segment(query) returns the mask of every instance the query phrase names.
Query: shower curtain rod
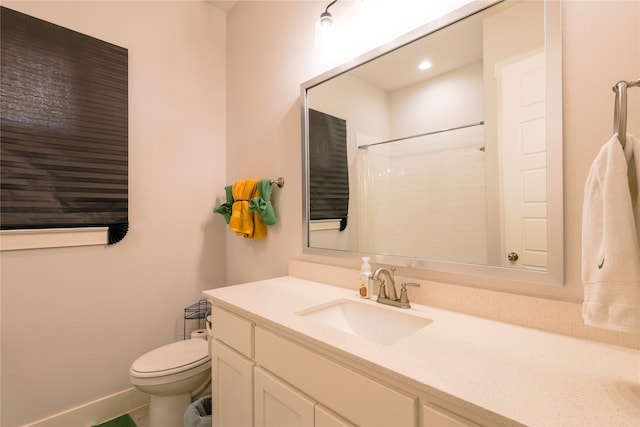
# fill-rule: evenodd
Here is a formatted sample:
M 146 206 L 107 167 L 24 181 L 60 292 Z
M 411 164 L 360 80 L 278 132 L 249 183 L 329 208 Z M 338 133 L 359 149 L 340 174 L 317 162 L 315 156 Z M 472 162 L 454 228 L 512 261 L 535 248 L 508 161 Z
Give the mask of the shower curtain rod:
M 424 136 L 428 136 L 441 133 L 462 129 L 482 125 L 484 125 L 484 120 L 479 122 L 461 126 L 434 131 L 429 132 L 400 138 L 383 141 L 364 145 L 358 146 L 358 149 L 366 149 L 373 146 L 395 142 Z

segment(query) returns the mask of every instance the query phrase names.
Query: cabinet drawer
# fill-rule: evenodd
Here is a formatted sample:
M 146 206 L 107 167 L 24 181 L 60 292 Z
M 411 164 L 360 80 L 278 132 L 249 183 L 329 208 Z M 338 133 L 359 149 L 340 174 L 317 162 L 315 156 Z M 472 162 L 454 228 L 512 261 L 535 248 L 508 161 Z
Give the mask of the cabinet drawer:
M 215 306 L 212 310 L 212 322 L 213 336 L 217 339 L 245 356 L 249 358 L 253 358 L 253 323 L 243 318 L 229 312 L 219 307 Z
M 416 397 L 408 396 L 315 353 L 278 336 L 259 327 L 255 327 L 255 359 L 257 364 L 264 367 L 285 381 L 355 424 L 365 426 L 375 426 L 414 427 L 416 423 Z
M 431 404 L 423 405 L 423 427 L 481 427 L 475 423 L 449 411 Z

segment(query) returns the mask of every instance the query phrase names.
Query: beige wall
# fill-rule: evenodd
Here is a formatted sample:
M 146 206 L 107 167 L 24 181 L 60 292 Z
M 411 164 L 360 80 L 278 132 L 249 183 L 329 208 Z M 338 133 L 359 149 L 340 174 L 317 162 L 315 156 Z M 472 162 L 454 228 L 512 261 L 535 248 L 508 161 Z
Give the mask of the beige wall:
M 352 43 L 341 43 L 330 53 L 319 53 L 314 48 L 314 24 L 329 3 L 322 1 L 240 1 L 228 14 L 227 23 L 228 29 L 227 130 L 228 134 L 227 147 L 228 181 L 232 182 L 238 179 L 283 176 L 288 181 L 283 189 L 274 189 L 273 201 L 280 219 L 277 225 L 269 228 L 269 237 L 262 241 L 250 241 L 228 234 L 227 252 L 234 255 L 227 258 L 227 283 L 234 284 L 287 274 L 287 258 L 302 256 L 301 151 L 301 117 L 299 97 L 302 83 L 369 50 L 421 25 L 461 4 L 460 0 L 441 0 L 430 3 L 431 8 L 425 7 L 425 1 L 411 1 L 411 7 L 390 9 L 384 24 L 369 32 L 354 17 L 353 2 L 339 2 L 330 9 L 335 17 L 342 17 L 336 23 L 342 32 L 353 30 L 351 36 Z
M 30 250 L 1 253 L 2 347 L 2 426 L 14 427 L 129 388 L 128 369 L 134 359 L 153 348 L 182 338 L 182 308 L 199 300 L 201 291 L 224 284 L 225 230 L 212 213 L 218 189 L 225 185 L 225 13 L 204 2 L 3 2 L 3 5 L 127 48 L 129 53 L 129 234 L 115 246 Z
M 323 8 L 323 2 L 241 2 L 229 12 L 228 107 L 228 150 L 229 180 L 256 174 L 283 175 L 288 181 L 275 205 L 282 221 L 264 242 L 251 242 L 232 237 L 228 240 L 227 249 L 234 256 L 227 259 L 228 285 L 286 274 L 286 258 L 310 259 L 329 264 L 357 267 L 359 260 L 309 256 L 302 254 L 300 160 L 300 116 L 299 87 L 301 83 L 337 65 L 336 60 L 313 50 L 313 23 Z M 600 148 L 611 136 L 613 96 L 611 87 L 617 80 L 638 78 L 640 33 L 639 3 L 634 1 L 584 1 L 568 0 L 563 3 L 563 51 L 565 226 L 565 288 L 558 290 L 528 288 L 527 293 L 550 298 L 579 302 L 582 298 L 580 271 L 581 215 L 584 183 L 590 166 Z M 639 106 L 640 89 L 630 90 L 629 131 L 640 133 Z M 473 282 L 453 275 L 418 272 L 407 270 L 404 275 L 474 286 Z

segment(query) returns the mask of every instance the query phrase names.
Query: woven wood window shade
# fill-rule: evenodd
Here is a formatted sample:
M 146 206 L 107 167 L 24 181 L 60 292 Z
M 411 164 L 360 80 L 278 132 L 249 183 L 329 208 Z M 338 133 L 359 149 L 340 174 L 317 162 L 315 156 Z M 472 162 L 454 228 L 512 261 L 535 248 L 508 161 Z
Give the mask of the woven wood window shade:
M 347 156 L 347 128 L 345 120 L 315 110 L 309 109 L 309 157 L 310 179 L 310 220 L 335 219 L 341 219 L 340 231 L 344 230 L 347 225 L 349 197 L 348 163 Z
M 125 49 L 3 7 L 0 14 L 1 117 L 0 132 L 1 203 L 0 208 L 0 225 L 3 230 L 109 226 L 109 243 L 120 241 L 128 231 L 128 53 Z

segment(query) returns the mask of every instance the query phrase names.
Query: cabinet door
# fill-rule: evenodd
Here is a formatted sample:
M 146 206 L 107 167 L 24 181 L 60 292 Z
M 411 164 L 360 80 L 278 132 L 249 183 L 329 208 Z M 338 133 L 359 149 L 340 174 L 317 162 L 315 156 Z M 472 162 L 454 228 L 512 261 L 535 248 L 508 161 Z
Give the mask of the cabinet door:
M 255 403 L 255 427 L 306 427 L 314 425 L 314 407 L 317 403 L 259 367 L 255 367 L 254 371 Z
M 354 425 L 347 421 L 318 403 L 315 409 L 315 427 L 357 427 Z
M 212 345 L 212 382 L 213 422 L 213 427 L 245 427 L 253 425 L 253 369 L 254 363 L 214 339 Z

